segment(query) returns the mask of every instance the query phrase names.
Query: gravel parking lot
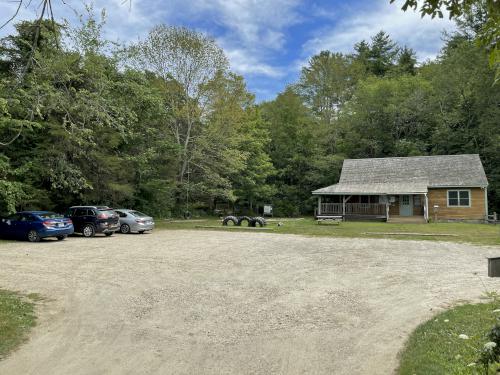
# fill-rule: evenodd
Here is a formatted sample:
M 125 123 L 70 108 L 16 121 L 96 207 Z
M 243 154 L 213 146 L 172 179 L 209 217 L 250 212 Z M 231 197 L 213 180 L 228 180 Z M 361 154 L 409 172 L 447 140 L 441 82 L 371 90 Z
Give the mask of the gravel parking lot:
M 157 231 L 151 234 L 69 239 L 63 242 L 47 241 L 36 244 L 22 242 L 0 245 L 0 288 L 45 295 L 39 307 L 39 322 L 28 342 L 0 364 L 0 374 L 51 374 L 391 374 L 397 366 L 397 355 L 409 333 L 420 323 L 451 304 L 466 300 L 477 300 L 485 290 L 480 278 L 490 290 L 500 290 L 500 280 L 486 278 L 486 256 L 500 255 L 500 249 L 440 242 L 361 239 L 317 238 L 275 234 L 198 231 Z

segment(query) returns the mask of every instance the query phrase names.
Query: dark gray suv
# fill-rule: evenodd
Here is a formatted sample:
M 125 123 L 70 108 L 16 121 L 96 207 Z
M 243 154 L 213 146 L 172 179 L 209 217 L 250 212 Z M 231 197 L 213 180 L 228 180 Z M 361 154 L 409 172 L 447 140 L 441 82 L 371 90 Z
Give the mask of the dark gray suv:
M 74 206 L 69 208 L 66 217 L 69 217 L 73 222 L 75 232 L 82 233 L 84 237 L 92 237 L 97 233 L 103 233 L 107 236 L 111 236 L 116 231 L 120 229 L 119 220 L 119 216 L 110 208 L 106 206 Z

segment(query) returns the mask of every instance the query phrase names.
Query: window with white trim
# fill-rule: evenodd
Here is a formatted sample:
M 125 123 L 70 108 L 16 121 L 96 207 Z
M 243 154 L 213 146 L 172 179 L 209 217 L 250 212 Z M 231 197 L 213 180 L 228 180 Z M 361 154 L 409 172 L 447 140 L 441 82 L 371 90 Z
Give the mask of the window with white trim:
M 448 206 L 451 207 L 470 207 L 470 190 L 448 190 L 448 196 L 447 194 L 448 202 Z

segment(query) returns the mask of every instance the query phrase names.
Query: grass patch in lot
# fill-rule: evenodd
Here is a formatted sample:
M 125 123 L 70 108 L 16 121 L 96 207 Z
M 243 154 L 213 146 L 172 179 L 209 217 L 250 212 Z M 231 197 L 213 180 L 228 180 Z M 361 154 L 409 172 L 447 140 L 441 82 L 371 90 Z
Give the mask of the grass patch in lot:
M 418 327 L 411 335 L 400 357 L 400 363 L 399 374 L 404 375 L 485 374 L 482 365 L 476 363 L 479 357 L 479 351 L 488 340 L 486 335 L 497 322 L 497 318 L 500 314 L 492 312 L 499 307 L 499 303 L 485 303 L 483 304 L 470 304 L 459 306 L 444 312 Z M 490 373 L 494 375 L 496 367 L 491 365 Z M 469 339 L 463 339 L 458 336 L 462 334 L 468 335 Z
M 6 357 L 7 354 L 21 344 L 27 337 L 28 331 L 35 325 L 36 319 L 34 311 L 34 302 L 40 299 L 39 295 L 35 294 L 24 296 L 10 291 L 0 290 L 0 360 Z
M 319 225 L 311 217 L 300 220 L 289 220 L 283 219 L 282 226 L 277 227 L 278 221 L 269 222 L 266 228 L 271 228 L 265 233 L 280 233 L 319 236 L 359 238 L 385 238 L 419 240 L 432 240 L 458 242 L 465 242 L 486 245 L 500 245 L 500 225 L 460 223 L 438 223 L 420 224 L 373 222 L 343 222 L 339 225 L 323 224 Z M 201 226 L 215 226 L 214 230 L 228 230 L 223 227 L 219 219 L 212 218 L 203 220 L 184 221 L 180 220 L 171 222 L 157 220 L 157 227 L 161 229 L 196 229 Z M 391 235 L 386 233 L 405 233 L 400 235 Z M 205 228 L 197 229 L 213 230 Z

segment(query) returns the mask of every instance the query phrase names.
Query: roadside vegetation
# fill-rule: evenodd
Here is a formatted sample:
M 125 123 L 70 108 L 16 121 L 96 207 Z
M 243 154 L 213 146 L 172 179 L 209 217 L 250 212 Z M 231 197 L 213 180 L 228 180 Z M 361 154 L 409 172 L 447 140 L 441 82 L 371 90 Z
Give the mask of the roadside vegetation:
M 482 375 L 497 374 L 496 370 L 500 368 L 499 364 L 491 363 L 486 367 L 481 361 L 485 354 L 493 353 L 497 347 L 491 344 L 492 340 L 490 333 L 500 317 L 499 302 L 494 302 L 479 304 L 467 304 L 453 308 L 438 315 L 421 325 L 413 332 L 400 356 L 400 362 L 399 375 L 410 375 L 475 374 Z
M 276 218 L 268 219 L 268 224 L 263 228 L 254 228 L 229 226 L 223 227 L 220 219 L 212 218 L 193 220 L 182 220 L 160 221 L 156 222 L 158 229 L 193 229 L 235 231 L 248 231 L 319 236 L 361 238 L 382 238 L 416 240 L 427 240 L 471 243 L 485 245 L 500 245 L 500 226 L 483 224 L 457 223 L 433 223 L 425 224 L 370 222 L 343 222 L 337 225 L 327 222 L 319 224 L 310 217 L 293 219 L 282 219 Z
M 0 290 L 0 361 L 4 358 L 13 350 L 26 340 L 28 331 L 36 324 L 36 318 L 34 310 L 35 307 L 34 302 L 39 298 L 36 294 L 31 294 L 26 296 L 13 292 L 4 290 Z

